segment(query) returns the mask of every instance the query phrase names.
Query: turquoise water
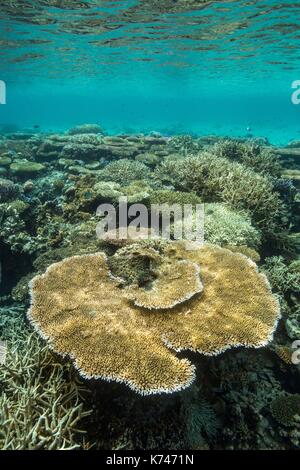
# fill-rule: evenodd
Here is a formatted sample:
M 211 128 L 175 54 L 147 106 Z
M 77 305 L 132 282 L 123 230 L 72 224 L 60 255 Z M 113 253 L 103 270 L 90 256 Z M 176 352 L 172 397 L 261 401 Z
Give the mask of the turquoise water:
M 292 82 L 299 78 L 300 5 L 295 2 L 260 1 L 212 2 L 199 8 L 203 2 L 146 1 L 107 1 L 61 2 L 52 0 L 31 2 L 8 2 L 0 8 L 1 42 L 0 78 L 7 84 L 7 104 L 0 107 L 0 124 L 15 124 L 25 128 L 37 125 L 46 130 L 62 130 L 79 123 L 99 122 L 108 133 L 160 131 L 168 135 L 183 133 L 245 136 L 249 134 L 266 137 L 274 144 L 286 144 L 289 140 L 300 137 L 300 107 L 291 103 Z
M 0 102 L 2 85 L 6 85 L 7 103 L 0 106 L 0 450 L 85 450 L 138 451 L 193 450 L 300 450 L 300 105 L 292 103 L 292 93 L 300 99 L 300 2 L 284 1 L 129 0 L 8 0 L 0 6 Z M 186 244 L 186 230 L 199 224 L 203 223 L 204 243 Z M 150 236 L 159 224 L 167 238 Z M 176 242 L 181 220 L 184 226 L 183 241 Z M 128 238 L 120 238 L 129 223 Z M 140 223 L 141 233 L 131 230 Z M 291 88 L 298 79 L 299 91 Z M 184 219 L 177 218 L 184 207 Z

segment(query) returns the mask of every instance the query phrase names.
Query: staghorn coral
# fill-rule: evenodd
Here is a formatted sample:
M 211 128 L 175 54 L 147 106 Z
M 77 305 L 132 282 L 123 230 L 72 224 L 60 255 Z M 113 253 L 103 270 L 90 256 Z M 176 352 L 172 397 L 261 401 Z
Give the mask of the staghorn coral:
M 82 434 L 85 432 L 80 429 L 79 422 L 90 414 L 90 410 L 84 409 L 82 398 L 86 391 L 82 382 L 74 375 L 74 371 L 68 364 L 64 365 L 57 361 L 47 346 L 43 345 L 39 337 L 27 329 L 20 315 L 21 309 L 7 308 L 4 313 L 1 308 L 0 336 L 6 340 L 7 352 L 5 364 L 0 365 L 0 384 L 1 388 L 0 405 L 0 449 L 5 450 L 67 450 L 79 448 L 83 445 Z
M 300 420 L 300 394 L 286 394 L 279 396 L 274 400 L 273 400 L 270 406 L 270 410 L 274 418 L 281 424 L 285 426 L 293 426 L 295 423 L 295 419 L 297 415 Z
M 248 167 L 261 174 L 264 174 L 275 177 L 279 177 L 282 170 L 279 157 L 273 153 L 270 149 L 258 145 L 254 142 L 243 142 L 235 140 L 224 140 L 214 145 L 212 151 L 214 154 L 220 157 L 238 161 Z
M 279 256 L 274 256 L 266 259 L 263 268 L 268 277 L 273 289 L 281 295 L 288 294 L 292 292 L 300 293 L 300 261 L 294 261 L 288 265 L 285 262 L 283 257 Z
M 239 163 L 230 161 L 225 158 L 217 157 L 207 152 L 202 152 L 197 155 L 179 159 L 166 158 L 162 164 L 155 169 L 154 177 L 159 183 L 172 184 L 177 189 L 185 191 L 193 191 L 206 202 L 223 202 L 235 210 L 248 212 L 254 225 L 268 234 L 277 233 L 280 226 L 280 220 L 286 213 L 286 209 L 279 195 L 274 189 L 273 185 L 269 178 L 259 174 Z
M 214 355 L 234 346 L 261 347 L 271 340 L 279 315 L 278 303 L 271 294 L 266 278 L 257 272 L 256 265 L 244 256 L 209 244 L 196 251 L 187 251 L 183 244 L 173 244 L 164 250 L 167 257 L 173 256 L 177 261 L 186 259 L 201 266 L 201 276 L 205 289 L 201 296 L 167 310 L 154 312 L 135 307 L 125 298 L 116 281 L 112 280 L 104 253 L 72 257 L 50 266 L 44 275 L 35 277 L 31 283 L 32 304 L 27 316 L 37 330 L 59 354 L 70 356 L 83 376 L 124 382 L 141 394 L 171 392 L 187 387 L 194 379 L 194 366 L 186 359 L 179 359 L 170 351 L 193 350 L 208 355 Z
M 201 199 L 193 192 L 185 192 L 163 189 L 165 190 L 157 190 L 153 192 L 150 196 L 150 204 L 170 204 L 168 205 L 178 204 L 182 206 L 186 204 L 196 205 L 201 203 Z

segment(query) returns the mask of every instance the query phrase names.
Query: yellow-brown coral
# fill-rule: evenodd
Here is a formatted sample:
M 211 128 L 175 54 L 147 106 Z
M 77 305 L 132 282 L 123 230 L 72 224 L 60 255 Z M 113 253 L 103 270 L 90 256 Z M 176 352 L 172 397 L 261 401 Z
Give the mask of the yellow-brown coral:
M 104 253 L 92 255 L 76 256 L 50 266 L 45 274 L 37 277 L 31 282 L 32 298 L 32 306 L 28 314 L 29 318 L 43 337 L 48 339 L 53 349 L 63 355 L 67 355 L 74 359 L 76 366 L 83 376 L 125 382 L 133 389 L 143 394 L 172 391 L 188 386 L 194 378 L 194 366 L 186 359 L 180 360 L 167 349 L 161 340 L 160 335 L 155 333 L 152 328 L 148 328 L 149 319 L 138 310 L 133 308 L 123 296 L 115 281 L 111 279 Z
M 198 264 L 185 260 L 173 260 L 167 258 L 161 265 L 157 271 L 157 279 L 154 281 L 151 289 L 138 288 L 137 286 L 131 286 L 126 289 L 127 298 L 133 301 L 135 306 L 143 307 L 149 309 L 168 309 L 189 299 L 203 290 L 203 286 L 200 280 L 199 274 L 200 270 Z
M 43 337 L 47 338 L 54 349 L 61 354 L 71 356 L 83 376 L 124 382 L 141 394 L 171 392 L 187 387 L 194 379 L 194 366 L 186 359 L 178 359 L 171 350 L 193 350 L 208 355 L 218 354 L 230 347 L 242 346 L 257 347 L 265 345 L 272 337 L 279 315 L 278 302 L 272 295 L 266 278 L 257 272 L 257 266 L 245 256 L 209 244 L 195 251 L 187 251 L 181 244 L 172 244 L 166 255 L 177 260 L 184 259 L 201 266 L 201 278 L 205 291 L 186 302 L 166 310 L 146 310 L 133 305 L 111 277 L 104 254 L 85 255 L 70 258 L 50 266 L 44 275 L 36 277 L 31 283 L 32 306 L 28 314 L 29 318 Z
M 274 348 L 274 350 L 278 357 L 284 362 L 289 365 L 292 365 L 293 363 L 292 358 L 293 350 L 291 350 L 288 346 L 280 345 L 276 345 Z

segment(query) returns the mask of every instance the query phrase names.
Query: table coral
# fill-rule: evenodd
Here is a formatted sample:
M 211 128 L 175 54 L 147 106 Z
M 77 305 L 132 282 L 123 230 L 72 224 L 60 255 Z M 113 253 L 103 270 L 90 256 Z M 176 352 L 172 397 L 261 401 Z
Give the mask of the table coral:
M 142 394 L 173 391 L 186 387 L 194 378 L 194 367 L 187 359 L 180 360 L 165 347 L 159 336 L 148 328 L 149 318 L 131 306 L 121 294 L 115 281 L 111 280 L 105 257 L 102 253 L 90 256 L 76 256 L 50 266 L 44 276 L 37 276 L 32 282 L 32 306 L 28 314 L 29 318 L 43 336 L 49 339 L 50 343 L 56 351 L 74 358 L 76 366 L 83 376 L 100 378 L 124 382 Z
M 141 394 L 172 392 L 187 387 L 194 379 L 194 367 L 188 359 L 178 359 L 172 351 L 191 350 L 208 355 L 216 355 L 229 348 L 238 346 L 261 347 L 271 340 L 279 315 L 278 302 L 272 295 L 266 278 L 257 272 L 257 266 L 245 256 L 209 244 L 196 251 L 187 251 L 183 244 L 175 243 L 165 250 L 165 255 L 178 261 L 185 260 L 200 265 L 204 291 L 201 295 L 167 310 L 151 311 L 134 306 L 126 297 L 119 285 L 111 276 L 105 255 L 101 253 L 72 257 L 50 266 L 44 275 L 36 276 L 31 283 L 31 307 L 27 316 L 39 333 L 48 341 L 55 351 L 72 358 L 76 366 L 83 376 L 123 382 Z

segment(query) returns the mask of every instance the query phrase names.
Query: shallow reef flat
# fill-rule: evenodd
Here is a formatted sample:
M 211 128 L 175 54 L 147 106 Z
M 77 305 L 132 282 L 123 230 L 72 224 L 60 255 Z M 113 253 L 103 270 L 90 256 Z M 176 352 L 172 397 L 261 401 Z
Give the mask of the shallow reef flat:
M 300 339 L 299 181 L 300 177 L 300 141 L 294 140 L 284 147 L 271 146 L 266 138 L 234 139 L 230 137 L 178 135 L 170 137 L 159 133 L 107 135 L 98 124 L 83 124 L 56 135 L 36 130 L 2 129 L 0 140 L 0 336 L 2 350 L 0 369 L 0 449 L 17 449 L 295 449 L 300 447 L 300 358 L 295 341 Z M 161 218 L 166 205 L 204 207 L 204 245 L 188 250 L 186 240 L 176 241 L 176 217 L 170 217 L 170 238 L 151 237 L 151 227 L 141 227 L 141 237 L 119 238 L 120 225 L 115 233 L 100 238 L 95 234 L 99 221 L 96 210 L 100 204 L 109 204 L 118 212 L 125 197 L 128 205 L 141 204 L 148 210 L 155 205 Z M 194 224 L 196 214 L 192 210 L 189 223 Z

